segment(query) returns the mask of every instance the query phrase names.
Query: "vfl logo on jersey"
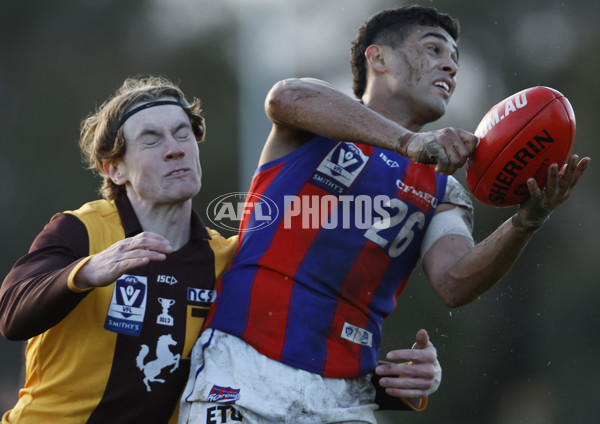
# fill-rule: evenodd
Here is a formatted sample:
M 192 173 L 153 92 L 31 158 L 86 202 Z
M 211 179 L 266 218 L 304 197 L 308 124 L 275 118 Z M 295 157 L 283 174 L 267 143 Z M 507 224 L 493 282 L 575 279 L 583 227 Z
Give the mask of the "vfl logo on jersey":
M 217 296 L 216 290 L 200 289 L 189 287 L 187 289 L 187 299 L 189 302 L 206 303 L 213 303 Z
M 150 382 L 156 382 L 165 383 L 164 379 L 156 378 L 161 373 L 162 369 L 171 366 L 170 373 L 172 373 L 179 367 L 179 363 L 181 356 L 178 352 L 174 356 L 170 350 L 170 346 L 174 346 L 178 344 L 173 338 L 171 334 L 163 335 L 158 338 L 156 350 L 155 352 L 156 356 L 155 360 L 144 363 L 144 360 L 149 352 L 149 347 L 144 344 L 141 345 L 140 350 L 136 359 L 136 364 L 139 370 L 144 371 L 144 377 L 143 381 L 149 393 L 151 391 Z
M 369 331 L 348 323 L 349 322 L 345 322 L 342 331 L 341 337 L 354 343 L 367 346 L 372 347 L 373 333 L 369 332 Z
M 365 166 L 369 158 L 357 147 L 351 143 L 339 142 L 327 155 L 320 163 L 312 177 L 310 182 L 320 187 L 333 194 L 338 195 L 344 194 L 353 183 Z
M 147 277 L 124 274 L 114 284 L 113 293 L 105 322 L 104 328 L 117 333 L 138 336 L 141 332 L 143 322 L 146 308 L 147 290 Z
M 224 387 L 213 385 L 207 399 L 208 403 L 209 402 L 234 403 L 241 398 L 240 389 L 235 389 L 228 387 Z

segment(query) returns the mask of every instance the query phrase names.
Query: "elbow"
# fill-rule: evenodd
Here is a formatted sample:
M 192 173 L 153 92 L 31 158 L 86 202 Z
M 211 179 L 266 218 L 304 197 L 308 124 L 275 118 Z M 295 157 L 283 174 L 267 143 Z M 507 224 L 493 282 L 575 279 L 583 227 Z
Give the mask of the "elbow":
M 442 297 L 442 300 L 446 306 L 452 309 L 455 309 L 465 305 L 466 304 L 470 302 L 470 300 L 460 299 L 455 296 L 453 297 Z
M 0 331 L 0 333 L 6 340 L 11 341 L 23 341 L 27 339 L 23 338 L 22 338 L 15 334 L 3 328 L 1 328 Z
M 26 328 L 16 325 L 7 325 L 3 319 L 0 325 L 0 334 L 6 339 L 10 341 L 26 341 L 35 336 L 42 333 L 44 331 L 34 329 Z
M 442 286 L 443 290 L 436 291 L 438 295 L 446 306 L 452 309 L 455 309 L 463 306 L 469 303 L 478 298 L 478 293 L 470 291 L 461 290 L 460 288 L 465 286 L 464 284 L 460 284 L 460 282 L 454 281 L 451 283 L 447 283 Z
M 4 318 L 0 321 L 0 333 L 6 340 L 13 341 L 18 341 L 25 340 L 25 338 L 21 337 L 21 336 L 18 331 L 14 331 L 10 326 L 6 324 L 6 322 Z
M 292 102 L 294 92 L 298 90 L 297 85 L 299 80 L 295 79 L 286 79 L 278 82 L 273 86 L 267 95 L 265 102 L 265 109 L 268 116 L 273 120 L 277 117 L 278 113 L 288 107 Z
M 7 298 L 8 296 L 5 290 L 0 291 L 0 334 L 6 339 L 12 341 L 16 341 L 23 340 L 20 336 L 14 317 L 14 309 L 8 301 Z
M 445 305 L 449 308 L 454 309 L 460 307 L 464 303 L 461 303 L 459 299 L 456 296 L 456 295 L 451 292 L 446 292 L 444 293 L 438 293 L 438 295 Z
M 25 336 L 22 331 L 19 331 L 18 326 L 14 324 L 10 318 L 5 312 L 0 315 L 0 334 L 6 339 L 12 341 L 19 341 L 26 340 L 30 337 Z
M 303 100 L 314 94 L 314 90 L 309 83 L 300 79 L 294 78 L 279 81 L 273 86 L 267 95 L 265 102 L 265 110 L 268 117 L 275 123 L 289 123 L 297 113 L 299 107 Z
M 4 298 L 0 296 L 0 334 L 6 339 L 12 341 L 20 341 L 27 340 L 35 334 L 30 334 L 30 333 L 20 320 L 17 317 L 15 309 L 6 303 Z

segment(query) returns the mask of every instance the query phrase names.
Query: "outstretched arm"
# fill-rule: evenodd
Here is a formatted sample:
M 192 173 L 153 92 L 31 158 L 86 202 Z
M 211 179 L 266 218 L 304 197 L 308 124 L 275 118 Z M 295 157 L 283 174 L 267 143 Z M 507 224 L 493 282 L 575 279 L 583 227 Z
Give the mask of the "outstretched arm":
M 511 268 L 534 233 L 545 220 L 550 212 L 567 199 L 590 162 L 590 158 L 579 159 L 577 155 L 572 155 L 565 166 L 559 171 L 556 163 L 549 167 L 546 189 L 542 192 L 533 178 L 527 182 L 531 198 L 520 206 L 515 215 L 504 223 L 484 240 L 475 245 L 464 236 L 447 235 L 439 239 L 423 257 L 423 268 L 434 289 L 448 306 L 457 307 L 468 303 L 487 290 L 502 278 Z

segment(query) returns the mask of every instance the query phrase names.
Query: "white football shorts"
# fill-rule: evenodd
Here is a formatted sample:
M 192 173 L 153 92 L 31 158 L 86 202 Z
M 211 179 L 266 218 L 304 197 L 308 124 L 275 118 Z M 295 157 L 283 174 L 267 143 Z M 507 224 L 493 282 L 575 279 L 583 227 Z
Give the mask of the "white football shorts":
M 243 422 L 248 424 L 279 423 L 309 424 L 322 423 L 376 423 L 374 412 L 377 406 L 374 402 L 375 391 L 369 375 L 355 378 L 328 378 L 280 363 L 261 354 L 237 337 L 210 328 L 201 334 L 192 351 L 190 375 L 180 403 L 179 424 L 214 424 Z

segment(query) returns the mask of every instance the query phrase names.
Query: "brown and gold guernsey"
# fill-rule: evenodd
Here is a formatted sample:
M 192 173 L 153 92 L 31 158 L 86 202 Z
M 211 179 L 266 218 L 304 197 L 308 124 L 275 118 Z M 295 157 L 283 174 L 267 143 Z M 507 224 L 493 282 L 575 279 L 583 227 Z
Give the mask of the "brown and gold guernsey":
M 165 423 L 176 422 L 179 398 L 188 378 L 190 353 L 215 295 L 214 282 L 226 269 L 235 252 L 236 238 L 225 239 L 216 232 L 205 228 L 198 216 L 193 212 L 191 239 L 185 246 L 169 255 L 165 262 L 151 262 L 146 266 L 132 270 L 109 286 L 82 291 L 74 287 L 72 279 L 76 272 L 90 257 L 118 241 L 143 231 L 128 200 L 123 195 L 114 202 L 100 200 L 86 204 L 79 209 L 56 215 L 35 240 L 29 253 L 18 262 L 3 283 L 1 310 L 4 334 L 14 339 L 29 339 L 26 350 L 26 382 L 20 392 L 18 404 L 3 416 L 2 423 Z

